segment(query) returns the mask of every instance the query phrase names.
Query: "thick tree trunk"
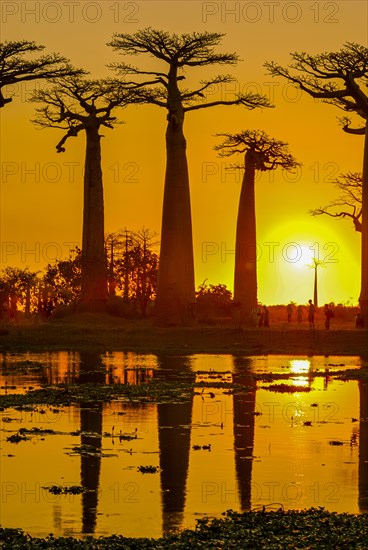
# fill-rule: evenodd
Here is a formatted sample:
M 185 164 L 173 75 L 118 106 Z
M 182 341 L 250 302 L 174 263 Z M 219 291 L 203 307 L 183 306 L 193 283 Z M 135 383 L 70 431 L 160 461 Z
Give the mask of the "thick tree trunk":
M 240 314 L 242 319 L 248 320 L 251 312 L 257 305 L 257 273 L 256 264 L 257 258 L 256 235 L 255 194 L 255 162 L 252 151 L 248 151 L 245 156 L 245 169 L 240 197 L 237 222 L 234 287 L 234 302 L 240 303 Z
M 186 152 L 186 142 L 183 132 L 184 113 L 181 107 L 170 109 L 166 137 L 167 164 L 166 169 L 162 221 L 160 259 L 158 276 L 157 295 L 155 311 L 158 321 L 170 324 L 187 324 L 193 321 L 193 310 L 195 302 L 195 286 L 191 213 L 189 179 Z
M 81 296 L 77 308 L 77 312 L 102 312 L 106 310 L 107 284 L 106 261 L 104 243 L 104 210 L 100 138 L 97 125 L 86 129 L 87 142 L 86 149 L 84 184 L 83 240 L 82 247 Z
M 361 261 L 361 291 L 359 299 L 359 303 L 361 311 L 361 315 L 366 329 L 368 328 L 368 123 L 367 121 L 365 136 L 362 182 L 362 222 Z

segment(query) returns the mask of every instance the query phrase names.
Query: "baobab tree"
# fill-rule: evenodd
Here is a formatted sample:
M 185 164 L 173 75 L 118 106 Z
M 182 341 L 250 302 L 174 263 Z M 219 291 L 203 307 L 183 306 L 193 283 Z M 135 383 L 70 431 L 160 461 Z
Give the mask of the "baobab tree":
M 65 142 L 71 137 L 76 137 L 82 130 L 86 136 L 86 148 L 84 178 L 84 204 L 83 217 L 81 293 L 77 306 L 77 311 L 101 312 L 106 310 L 107 284 L 106 259 L 104 241 L 104 208 L 101 160 L 101 141 L 100 127 L 113 128 L 118 121 L 111 111 L 139 100 L 134 90 L 117 79 L 89 80 L 78 77 L 57 78 L 55 86 L 35 92 L 33 100 L 45 105 L 37 110 L 38 117 L 35 121 L 40 127 L 64 129 L 65 134 L 56 146 L 58 153 L 65 151 Z
M 362 188 L 362 205 L 361 228 L 362 237 L 361 246 L 361 290 L 359 300 L 364 327 L 368 327 L 368 121 L 368 96 L 367 92 L 368 78 L 368 48 L 355 43 L 347 42 L 340 51 L 319 54 L 314 56 L 304 53 L 292 53 L 293 63 L 284 68 L 274 62 L 268 62 L 264 65 L 272 76 L 280 76 L 294 83 L 311 96 L 333 105 L 347 112 L 359 115 L 364 121 L 364 126 L 351 128 L 351 120 L 348 116 L 341 119 L 342 127 L 345 132 L 353 134 L 365 135 L 363 159 Z
M 79 74 L 80 76 L 84 71 L 73 68 L 69 63 L 67 59 L 58 54 L 53 53 L 32 59 L 23 58 L 26 54 L 30 54 L 44 50 L 45 46 L 39 45 L 32 41 L 21 40 L 23 41 L 5 41 L 0 44 L 0 108 L 13 101 L 11 97 L 4 97 L 3 92 L 3 88 L 10 85 L 15 85 L 21 82 L 43 79 L 49 80 L 53 78 Z
M 119 71 L 141 77 L 152 76 L 157 84 L 146 91 L 146 102 L 167 110 L 166 151 L 166 168 L 162 220 L 160 257 L 156 306 L 156 315 L 159 320 L 172 324 L 188 323 L 191 319 L 191 305 L 195 303 L 195 287 L 190 192 L 185 138 L 183 129 L 185 114 L 192 111 L 222 105 L 243 105 L 249 109 L 271 106 L 266 98 L 258 94 L 239 94 L 232 100 L 219 99 L 215 101 L 206 101 L 205 94 L 209 87 L 233 81 L 232 77 L 228 75 L 217 76 L 207 81 L 201 81 L 196 89 L 190 90 L 180 85 L 185 78 L 183 73 L 187 68 L 215 65 L 235 65 L 239 57 L 234 53 L 216 53 L 215 48 L 221 41 L 223 34 L 206 32 L 177 35 L 148 28 L 132 34 L 115 34 L 110 45 L 121 54 L 128 55 L 149 54 L 164 64 L 161 70 L 145 71 L 120 62 L 111 66 Z
M 255 200 L 255 177 L 257 171 L 270 171 L 280 167 L 290 172 L 299 165 L 288 150 L 288 144 L 270 137 L 264 132 L 260 130 L 247 130 L 234 134 L 226 133 L 217 135 L 225 138 L 223 142 L 215 147 L 221 157 L 227 157 L 237 154 L 244 154 L 244 165 L 237 168 L 244 168 L 244 173 L 239 203 L 236 234 L 236 246 L 234 284 L 234 302 L 240 303 L 240 314 L 242 319 L 247 319 L 252 311 L 257 305 L 257 265 L 256 215 Z
M 308 211 L 312 216 L 325 215 L 332 217 L 343 219 L 351 219 L 354 225 L 355 231 L 360 232 L 362 231 L 362 224 L 361 220 L 362 216 L 362 174 L 357 172 L 348 172 L 337 177 L 334 183 L 335 187 L 340 191 L 339 197 L 335 200 L 331 201 L 328 205 L 311 210 Z

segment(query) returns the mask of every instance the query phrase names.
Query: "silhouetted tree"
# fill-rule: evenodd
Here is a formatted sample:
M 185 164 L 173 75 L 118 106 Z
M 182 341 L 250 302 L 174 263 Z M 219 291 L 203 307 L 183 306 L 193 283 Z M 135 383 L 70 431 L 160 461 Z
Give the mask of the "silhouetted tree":
M 317 216 L 323 214 L 338 218 L 350 218 L 352 221 L 357 232 L 361 232 L 362 228 L 361 217 L 362 219 L 362 177 L 361 173 L 349 172 L 345 174 L 341 174 L 335 181 L 334 184 L 340 192 L 339 198 L 329 203 L 328 205 L 309 211 L 310 215 Z
M 145 317 L 147 313 L 147 309 L 149 302 L 155 298 L 157 289 L 157 277 L 159 264 L 157 254 L 151 249 L 158 244 L 156 239 L 157 235 L 144 227 L 139 231 L 133 234 L 135 243 L 133 249 L 133 263 L 134 267 L 132 271 L 132 275 L 133 291 L 140 308 L 142 316 Z
M 210 321 L 217 317 L 224 317 L 231 316 L 232 308 L 232 295 L 231 291 L 227 289 L 226 285 L 222 284 L 213 285 L 213 284 L 208 285 L 205 279 L 202 284 L 198 286 L 198 289 L 196 293 L 197 313 L 199 320 L 204 321 Z
M 28 81 L 42 79 L 48 79 L 79 74 L 83 72 L 72 67 L 66 58 L 54 53 L 41 56 L 35 59 L 24 59 L 25 55 L 44 50 L 44 46 L 38 45 L 32 41 L 20 40 L 22 41 L 5 41 L 0 44 L 0 108 L 4 106 L 12 101 L 12 97 L 4 97 L 2 89 L 6 86 L 13 85 L 23 81 Z
M 323 261 L 316 258 L 312 258 L 312 264 L 307 265 L 308 268 L 314 269 L 314 285 L 313 300 L 313 304 L 316 309 L 318 306 L 318 281 L 317 272 L 319 267 L 326 267 L 326 266 Z
M 78 77 L 68 77 L 56 80 L 54 88 L 36 91 L 32 100 L 46 105 L 38 110 L 38 117 L 36 123 L 43 127 L 51 127 L 66 130 L 65 135 L 56 146 L 57 152 L 65 152 L 64 144 L 69 137 L 75 137 L 83 130 L 86 135 L 86 149 L 84 179 L 84 201 L 83 220 L 81 293 L 77 310 L 94 312 L 105 311 L 107 294 L 107 279 L 104 237 L 104 208 L 101 160 L 100 127 L 113 128 L 117 121 L 111 112 L 118 107 L 123 107 L 139 99 L 132 88 L 115 79 L 89 80 Z
M 351 121 L 349 117 L 345 117 L 341 120 L 344 131 L 354 134 L 365 135 L 362 181 L 362 215 L 361 226 L 362 238 L 361 251 L 361 290 L 359 300 L 364 325 L 368 327 L 368 122 L 368 95 L 366 90 L 368 82 L 368 48 L 355 43 L 347 42 L 340 51 L 320 54 L 312 56 L 304 52 L 292 54 L 293 63 L 289 67 L 284 68 L 274 62 L 264 64 L 272 76 L 281 76 L 294 83 L 314 98 L 318 98 L 347 112 L 354 112 L 364 119 L 364 127 L 351 128 Z
M 186 148 L 186 141 L 183 130 L 185 113 L 219 105 L 243 105 L 250 109 L 269 106 L 268 99 L 257 94 L 240 94 L 232 101 L 222 99 L 210 102 L 204 100 L 204 92 L 211 86 L 233 81 L 229 75 L 219 75 L 208 81 L 202 81 L 197 89 L 191 90 L 178 86 L 185 78 L 182 73 L 187 68 L 214 65 L 235 65 L 239 59 L 236 54 L 215 54 L 215 47 L 221 42 L 222 34 L 208 32 L 177 35 L 148 28 L 132 34 L 115 34 L 110 45 L 121 53 L 128 55 L 148 54 L 156 58 L 167 66 L 162 70 L 145 71 L 125 64 L 114 64 L 113 67 L 124 74 L 143 76 L 149 75 L 154 77 L 157 85 L 146 91 L 146 102 L 164 108 L 167 112 L 166 149 L 167 157 L 162 222 L 160 259 L 156 306 L 156 317 L 165 322 L 177 324 L 190 322 L 192 317 L 190 306 L 195 303 L 195 288 L 190 195 Z
M 105 237 L 105 249 L 107 262 L 108 278 L 108 292 L 109 296 L 116 296 L 116 279 L 114 271 L 115 271 L 116 254 L 118 250 L 122 243 L 122 235 L 118 232 L 110 232 Z
M 215 146 L 221 157 L 227 157 L 232 155 L 245 153 L 244 162 L 244 174 L 239 204 L 237 223 L 234 286 L 234 302 L 240 303 L 240 317 L 248 318 L 253 308 L 257 307 L 257 269 L 256 265 L 257 255 L 255 199 L 255 179 L 256 171 L 270 171 L 280 167 L 288 171 L 293 170 L 298 164 L 294 158 L 288 151 L 287 143 L 270 138 L 266 133 L 260 130 L 246 130 L 236 134 L 217 134 L 225 138 L 222 144 Z
M 64 306 L 70 305 L 76 302 L 80 296 L 81 286 L 81 249 L 76 248 L 69 258 L 64 260 L 57 259 L 53 264 L 48 264 L 46 268 L 45 274 L 43 279 L 44 283 L 52 288 L 54 297 L 57 304 Z
M 15 318 L 18 310 L 18 305 L 21 305 L 22 309 L 27 316 L 31 313 L 35 311 L 37 278 L 38 273 L 29 271 L 28 267 L 24 269 L 7 266 L 2 271 L 0 277 L 0 285 L 2 302 L 1 305 L 7 304 L 6 308 L 11 317 Z

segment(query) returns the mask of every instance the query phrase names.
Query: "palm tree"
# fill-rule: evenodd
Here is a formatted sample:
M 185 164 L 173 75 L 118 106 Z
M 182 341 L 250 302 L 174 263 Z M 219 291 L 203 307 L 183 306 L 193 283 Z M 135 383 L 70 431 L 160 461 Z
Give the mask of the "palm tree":
M 307 264 L 307 267 L 314 269 L 314 285 L 313 300 L 313 304 L 316 309 L 318 306 L 318 299 L 317 278 L 317 273 L 318 267 L 322 267 L 325 268 L 326 266 L 324 262 L 314 257 L 312 259 L 312 264 Z

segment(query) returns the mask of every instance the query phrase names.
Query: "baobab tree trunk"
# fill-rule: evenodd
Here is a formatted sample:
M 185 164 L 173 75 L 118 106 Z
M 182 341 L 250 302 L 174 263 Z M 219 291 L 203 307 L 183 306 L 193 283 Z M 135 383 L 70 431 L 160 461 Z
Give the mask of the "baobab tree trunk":
M 248 319 L 252 309 L 257 306 L 257 272 L 256 265 L 257 257 L 256 234 L 255 195 L 255 161 L 253 152 L 250 149 L 245 156 L 245 168 L 240 198 L 238 212 L 236 238 L 235 270 L 234 281 L 234 302 L 240 303 L 241 319 Z
M 365 328 L 368 328 L 368 121 L 366 125 L 364 151 L 363 169 L 362 180 L 362 221 L 361 230 L 362 234 L 361 245 L 361 291 L 359 299 L 359 303 L 361 312 L 361 316 L 363 320 Z
M 182 108 L 178 107 L 169 111 L 166 138 L 167 161 L 166 168 L 162 222 L 161 243 L 157 293 L 155 311 L 158 321 L 170 324 L 189 324 L 193 319 L 191 307 L 195 305 L 195 286 L 191 213 L 189 179 L 186 152 L 186 142 L 183 132 L 184 113 Z
M 84 181 L 84 201 L 83 224 L 81 288 L 81 296 L 77 308 L 77 312 L 102 312 L 106 310 L 107 284 L 106 261 L 104 243 L 104 207 L 101 162 L 100 136 L 96 125 L 86 129 L 86 135 L 87 139 Z

